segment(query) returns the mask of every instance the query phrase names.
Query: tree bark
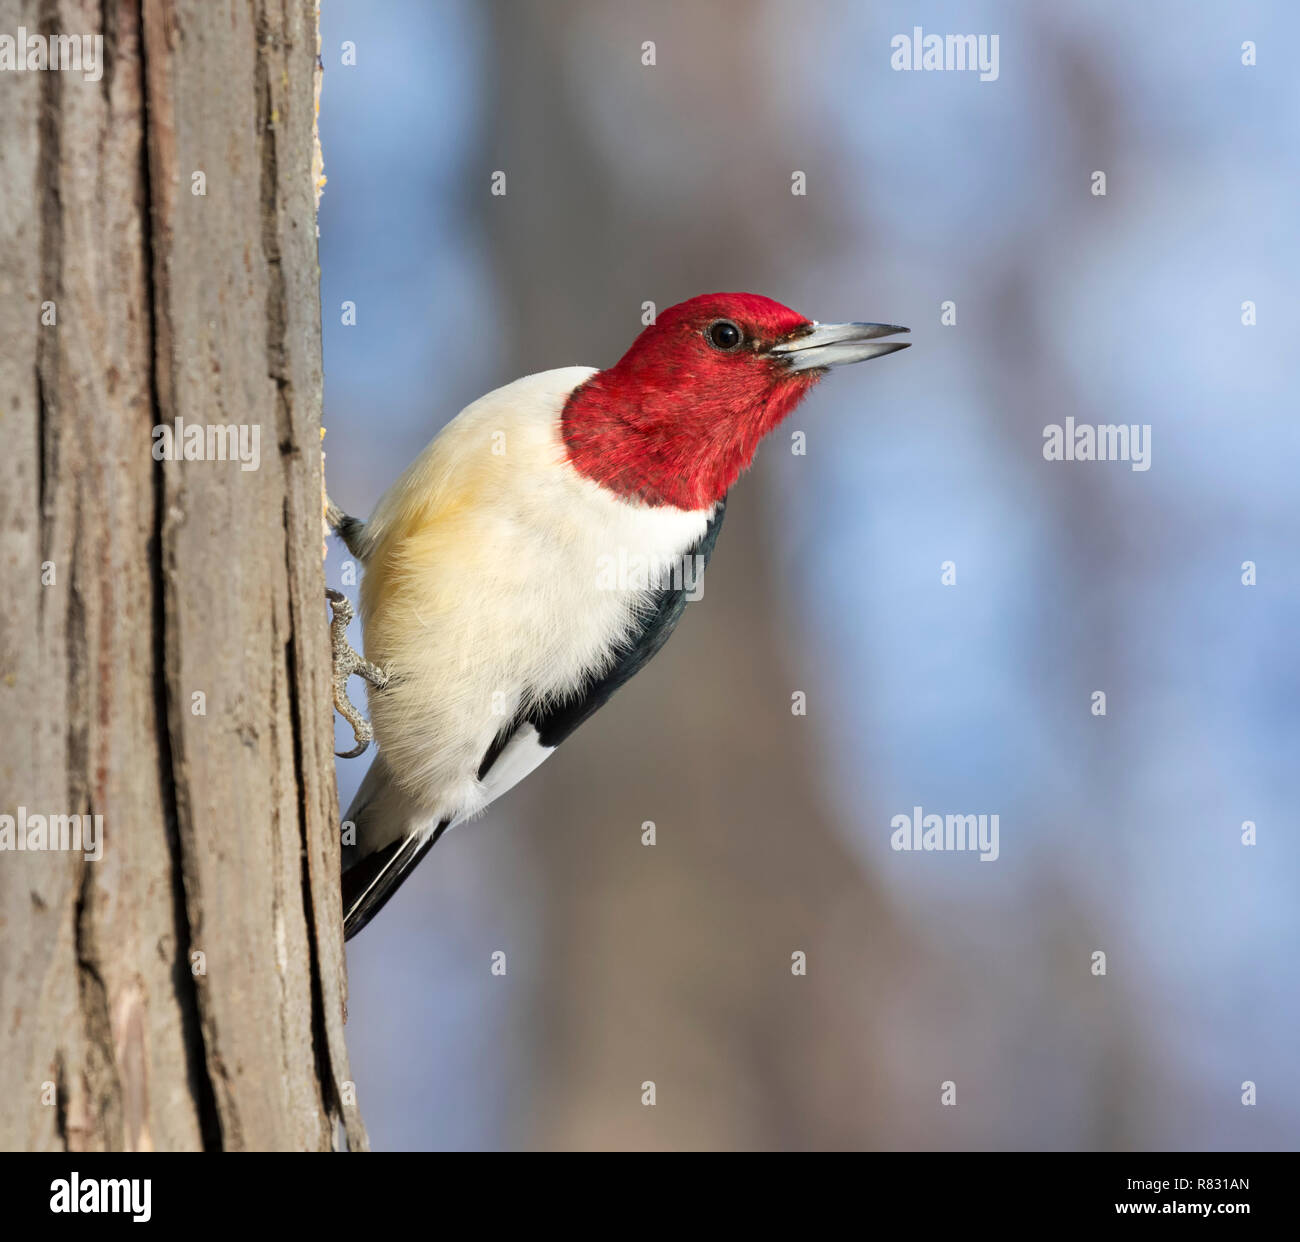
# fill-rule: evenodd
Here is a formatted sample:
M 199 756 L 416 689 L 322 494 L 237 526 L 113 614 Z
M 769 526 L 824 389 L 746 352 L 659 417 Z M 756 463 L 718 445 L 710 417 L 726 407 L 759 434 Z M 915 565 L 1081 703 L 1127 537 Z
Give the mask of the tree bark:
M 71 850 L 0 851 L 0 1145 L 7 1149 L 329 1149 L 341 1119 L 354 1149 L 366 1141 L 352 1096 L 343 1030 L 345 998 L 329 667 L 321 566 L 320 326 L 313 167 L 317 41 L 315 0 L 85 2 L 0 0 L 0 33 L 103 35 L 102 79 L 73 71 L 0 73 L 0 439 L 0 814 L 102 816 L 102 858 Z M 239 425 L 261 460 L 155 460 L 156 427 Z

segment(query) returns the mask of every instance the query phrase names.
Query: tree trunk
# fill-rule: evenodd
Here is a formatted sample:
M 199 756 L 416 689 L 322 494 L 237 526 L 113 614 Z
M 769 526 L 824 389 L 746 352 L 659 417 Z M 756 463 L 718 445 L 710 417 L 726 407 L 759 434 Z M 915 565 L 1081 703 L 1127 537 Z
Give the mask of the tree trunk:
M 330 1149 L 340 1118 L 353 1148 L 366 1141 L 348 1083 L 329 670 L 321 565 L 320 338 L 313 165 L 317 38 L 314 2 L 0 0 L 0 34 L 103 36 L 102 78 L 78 71 L 0 73 L 0 342 L 0 558 L 0 812 L 12 851 L 0 852 L 0 1146 L 9 1149 Z M 178 419 L 187 427 L 242 427 L 245 460 L 211 460 L 234 445 L 202 432 L 204 460 L 156 460 Z M 38 816 L 93 816 L 102 826 L 102 851 L 38 849 Z

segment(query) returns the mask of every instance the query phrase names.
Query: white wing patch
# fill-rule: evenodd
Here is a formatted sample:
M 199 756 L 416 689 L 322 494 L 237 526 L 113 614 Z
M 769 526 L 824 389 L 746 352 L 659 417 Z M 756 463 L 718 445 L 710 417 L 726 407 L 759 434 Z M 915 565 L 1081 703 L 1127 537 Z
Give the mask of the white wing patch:
M 510 790 L 544 762 L 557 748 L 544 746 L 540 743 L 538 731 L 531 722 L 524 722 L 510 738 L 483 779 L 481 785 L 483 798 L 477 809 L 482 809 Z M 469 817 L 463 815 L 455 817 L 449 827 L 455 827 Z
M 483 783 L 489 802 L 494 801 L 538 767 L 547 758 L 552 754 L 555 748 L 543 746 L 540 742 L 537 728 L 531 722 L 524 722 L 510 739 L 485 777 Z

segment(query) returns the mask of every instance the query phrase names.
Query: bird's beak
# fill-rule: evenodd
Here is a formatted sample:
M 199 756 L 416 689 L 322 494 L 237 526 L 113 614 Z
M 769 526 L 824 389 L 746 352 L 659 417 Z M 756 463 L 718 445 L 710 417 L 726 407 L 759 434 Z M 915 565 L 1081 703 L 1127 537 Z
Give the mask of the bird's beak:
M 884 342 L 880 338 L 910 331 L 905 327 L 875 323 L 856 323 L 824 324 L 814 323 L 802 334 L 773 346 L 769 352 L 786 363 L 788 370 L 796 372 L 857 362 L 883 356 L 908 347 L 911 342 Z

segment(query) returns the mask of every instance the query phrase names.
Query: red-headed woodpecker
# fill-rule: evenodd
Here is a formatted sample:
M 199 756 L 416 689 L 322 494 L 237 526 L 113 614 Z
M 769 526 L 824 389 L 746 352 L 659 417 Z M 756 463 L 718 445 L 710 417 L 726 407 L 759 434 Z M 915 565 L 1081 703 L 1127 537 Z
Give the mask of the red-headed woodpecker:
M 364 525 L 330 505 L 329 520 L 366 568 L 361 591 L 366 661 L 352 653 L 336 624 L 336 701 L 366 741 L 370 735 L 341 690 L 351 671 L 371 681 L 369 704 L 379 751 L 345 817 L 356 827 L 343 849 L 345 931 L 349 938 L 366 925 L 444 830 L 473 816 L 531 772 L 663 646 L 683 612 L 694 569 L 707 563 L 718 535 L 728 492 L 759 446 L 831 366 L 878 357 L 906 347 L 883 339 L 907 329 L 875 323 L 818 324 L 764 296 L 736 293 L 699 296 L 664 311 L 610 369 L 571 367 L 528 376 L 481 397 L 450 422 L 387 493 Z

